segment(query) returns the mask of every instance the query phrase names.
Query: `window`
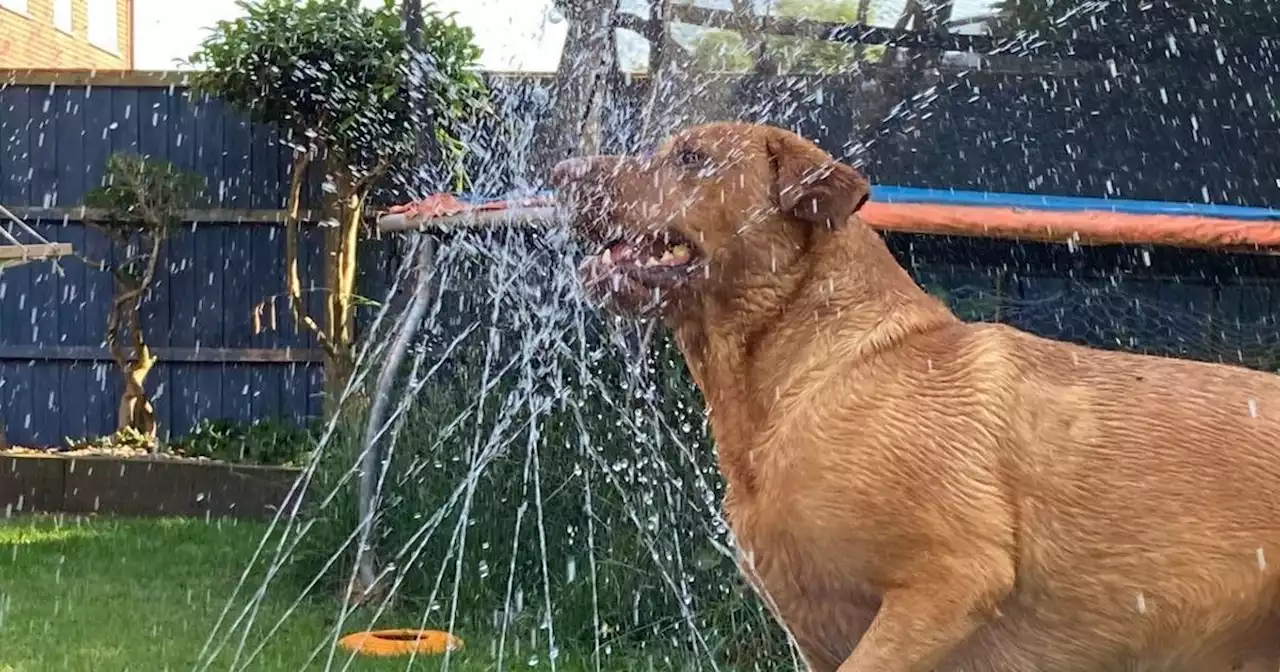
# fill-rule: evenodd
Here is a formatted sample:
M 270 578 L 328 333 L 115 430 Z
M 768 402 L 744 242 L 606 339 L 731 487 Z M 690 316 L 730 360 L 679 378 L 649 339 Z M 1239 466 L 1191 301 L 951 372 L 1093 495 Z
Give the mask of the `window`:
M 116 53 L 118 49 L 117 14 L 117 0 L 88 0 L 87 17 L 88 21 L 87 32 L 88 39 L 91 44 L 108 52 Z
M 53 25 L 59 30 L 67 33 L 71 33 L 73 29 L 72 22 L 72 0 L 54 0 L 53 13 Z
M 24 14 L 28 14 L 28 0 L 0 0 L 0 7 L 11 10 L 18 13 Z

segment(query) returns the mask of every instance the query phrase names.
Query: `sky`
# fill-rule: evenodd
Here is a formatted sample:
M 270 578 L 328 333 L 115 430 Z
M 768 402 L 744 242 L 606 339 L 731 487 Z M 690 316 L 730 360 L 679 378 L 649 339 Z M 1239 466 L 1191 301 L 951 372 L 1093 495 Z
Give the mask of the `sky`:
M 567 29 L 564 20 L 555 13 L 550 0 L 435 0 L 434 5 L 441 12 L 456 12 L 456 21 L 473 29 L 476 43 L 484 52 L 479 65 L 486 70 L 505 71 L 550 72 L 556 69 Z M 135 68 L 142 70 L 184 69 L 179 61 L 193 53 L 209 29 L 219 20 L 234 18 L 240 13 L 236 0 L 203 0 L 180 2 L 173 0 L 135 0 Z M 620 39 L 620 50 L 625 66 L 646 61 L 647 45 L 643 39 L 624 32 Z M 986 12 L 992 0 L 957 0 L 953 16 L 957 19 Z M 880 16 L 897 17 L 905 0 L 881 0 Z M 727 8 L 731 0 L 700 0 L 698 5 Z M 644 0 L 624 0 L 623 6 L 645 6 Z M 382 0 L 365 0 L 366 4 L 377 5 Z
M 491 70 L 555 71 L 567 26 L 558 16 L 550 16 L 551 0 L 438 0 L 433 3 L 441 12 L 457 12 L 457 21 L 474 29 L 476 42 L 484 52 L 480 66 Z M 163 70 L 179 68 L 176 59 L 184 59 L 194 52 L 209 29 L 219 20 L 235 18 L 240 12 L 235 0 L 201 0 L 189 2 L 170 0 L 135 0 L 135 68 L 142 70 Z M 366 0 L 366 4 L 380 4 L 380 0 Z

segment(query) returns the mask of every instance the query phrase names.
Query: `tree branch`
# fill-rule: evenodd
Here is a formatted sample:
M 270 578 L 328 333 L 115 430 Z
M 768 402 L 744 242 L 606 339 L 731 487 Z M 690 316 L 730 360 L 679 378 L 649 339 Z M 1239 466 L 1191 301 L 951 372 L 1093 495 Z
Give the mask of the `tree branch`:
M 359 179 L 354 183 L 353 192 L 362 195 L 361 199 L 363 202 L 363 194 L 369 188 L 378 180 L 390 169 L 392 162 L 389 157 L 383 157 L 374 169 Z
M 736 31 L 742 36 L 747 52 L 752 55 L 755 72 L 759 74 L 769 74 L 775 69 L 770 66 L 767 39 L 764 29 L 764 17 L 756 17 L 754 7 L 754 3 L 749 0 L 731 0 L 731 17 L 723 21 L 729 29 Z M 766 8 L 768 12 L 772 7 L 771 2 Z
M 614 15 L 613 20 L 614 27 L 616 28 L 629 30 L 647 38 L 653 33 L 652 20 L 643 18 L 634 14 L 626 12 L 619 12 Z
M 954 51 L 988 54 L 1006 52 L 1017 42 L 1017 55 L 1045 57 L 1059 56 L 1079 60 L 1125 57 L 1140 63 L 1156 59 L 1142 42 L 1126 43 L 1088 39 L 1075 39 L 1068 41 L 1039 41 L 1022 43 L 1010 37 L 946 32 L 935 29 L 905 29 L 906 24 L 913 16 L 922 16 L 918 0 L 908 0 L 897 27 L 891 28 L 867 25 L 863 23 L 849 24 L 788 17 L 757 17 L 746 23 L 731 10 L 709 8 L 685 4 L 672 5 L 671 17 L 673 22 L 739 31 L 758 30 L 766 34 L 848 44 L 881 45 L 889 47 L 930 51 Z M 1212 55 L 1216 48 L 1211 37 L 1178 39 L 1182 57 L 1191 58 L 1201 54 Z M 946 12 L 939 25 L 949 24 Z
M 77 252 L 73 252 L 72 255 L 88 266 L 93 267 L 97 267 L 99 271 L 106 271 L 108 265 L 105 260 L 97 260 L 91 259 Z
M 124 352 L 120 342 L 121 316 L 123 304 L 117 300 L 113 300 L 112 308 L 108 315 L 105 339 L 108 350 L 119 369 L 125 376 L 127 386 L 129 366 L 129 359 Z
M 141 280 L 131 289 L 118 297 L 117 300 L 123 303 L 131 302 L 139 298 L 149 287 L 154 279 L 160 255 L 160 250 L 165 238 L 163 232 L 156 230 L 151 235 L 152 243 L 151 250 L 147 263 L 147 267 Z
M 310 165 L 311 157 L 309 151 L 295 152 L 290 185 L 288 210 L 285 222 L 286 271 L 285 278 L 286 291 L 289 297 L 290 308 L 296 323 L 309 330 L 330 359 L 337 358 L 339 354 L 329 336 L 307 311 L 303 303 L 301 278 L 299 268 L 299 240 L 301 191 L 307 169 Z

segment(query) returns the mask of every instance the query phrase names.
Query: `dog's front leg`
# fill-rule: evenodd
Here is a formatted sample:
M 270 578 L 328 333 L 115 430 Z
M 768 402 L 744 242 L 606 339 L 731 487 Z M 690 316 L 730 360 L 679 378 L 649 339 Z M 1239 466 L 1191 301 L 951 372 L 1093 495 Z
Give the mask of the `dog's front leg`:
M 1012 570 L 1005 572 L 988 565 L 969 572 L 951 574 L 945 578 L 893 589 L 885 594 L 879 611 L 852 654 L 839 668 L 839 672 L 932 672 L 945 662 L 949 654 L 995 614 L 997 605 L 1013 589 Z

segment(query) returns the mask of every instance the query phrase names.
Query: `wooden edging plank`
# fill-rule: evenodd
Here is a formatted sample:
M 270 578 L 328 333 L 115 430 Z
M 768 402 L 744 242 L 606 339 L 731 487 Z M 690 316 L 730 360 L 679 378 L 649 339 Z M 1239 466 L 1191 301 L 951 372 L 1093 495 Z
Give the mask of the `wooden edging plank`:
M 323 352 L 317 349 L 295 348 L 173 348 L 161 347 L 153 349 L 153 353 L 161 362 L 214 364 L 221 363 L 323 363 Z M 104 348 L 92 346 L 35 345 L 0 345 L 0 361 L 73 361 L 112 362 L 111 354 Z
M 304 491 L 296 487 L 301 470 L 297 468 L 181 460 L 151 460 L 112 456 L 9 453 L 0 455 L 0 516 L 31 512 L 143 516 L 229 517 L 247 519 L 271 520 L 282 507 L 296 506 Z

